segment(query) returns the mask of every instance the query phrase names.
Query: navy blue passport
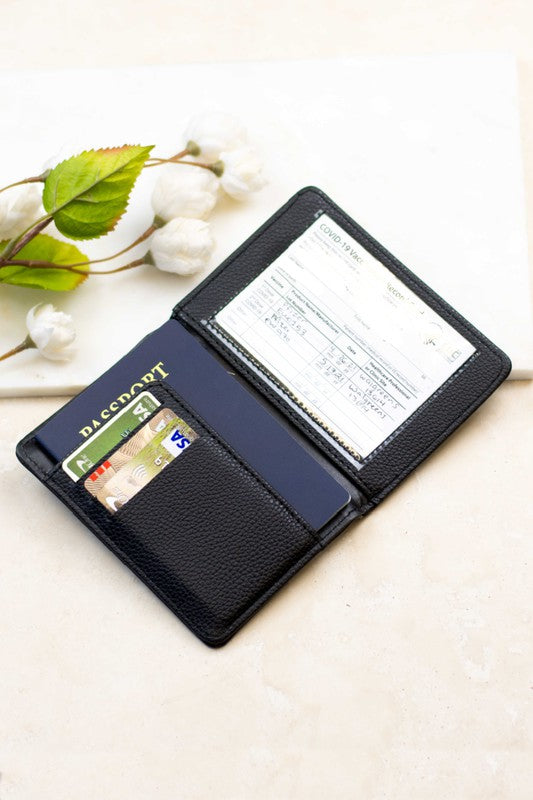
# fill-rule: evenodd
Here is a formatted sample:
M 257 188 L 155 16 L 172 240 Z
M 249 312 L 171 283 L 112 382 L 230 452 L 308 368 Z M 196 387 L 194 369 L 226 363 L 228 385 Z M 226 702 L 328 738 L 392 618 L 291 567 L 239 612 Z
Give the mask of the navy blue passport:
M 92 384 L 74 398 L 55 416 L 42 426 L 35 437 L 57 462 L 62 460 L 136 394 L 150 389 L 150 380 L 163 379 L 225 439 L 243 459 L 279 493 L 315 531 L 322 527 L 351 499 L 348 491 L 320 465 L 260 403 L 176 320 L 170 320 L 143 340 L 131 351 Z

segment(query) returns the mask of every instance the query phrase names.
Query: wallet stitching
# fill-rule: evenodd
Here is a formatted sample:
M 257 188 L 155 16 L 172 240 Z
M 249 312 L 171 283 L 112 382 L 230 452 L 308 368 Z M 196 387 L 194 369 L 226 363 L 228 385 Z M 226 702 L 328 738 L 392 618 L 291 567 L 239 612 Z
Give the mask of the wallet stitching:
M 431 445 L 424 449 L 417 458 L 377 495 L 372 500 L 373 505 L 377 504 L 411 472 L 453 432 L 455 428 L 470 416 L 488 397 L 499 384 L 506 371 L 507 367 L 502 358 L 502 366 L 496 378 L 491 382 L 483 393 L 475 398 L 463 412 L 455 417 L 441 434 L 441 435 L 432 441 Z
M 479 355 L 481 351 L 477 350 L 456 371 L 406 419 L 379 445 L 377 446 L 367 458 L 369 463 L 376 456 L 398 435 L 406 429 L 410 423 L 414 422 L 424 411 L 428 409 L 431 405 L 465 370 Z
M 239 628 L 265 601 L 280 586 L 286 582 L 287 577 L 302 561 L 307 562 L 326 546 L 306 523 L 275 491 L 261 476 L 256 475 L 241 457 L 230 448 L 205 421 L 202 417 L 177 395 L 168 384 L 160 381 L 155 383 L 155 387 L 170 396 L 178 405 L 183 407 L 217 442 L 229 456 L 237 461 L 256 482 L 264 488 L 270 501 L 276 502 L 284 508 L 298 525 L 302 527 L 310 536 L 311 547 L 302 555 L 293 559 L 285 571 L 248 604 L 238 617 L 226 626 L 225 633 Z M 63 501 L 109 548 L 129 568 L 192 630 L 201 634 L 202 630 L 179 605 L 147 575 L 142 566 L 128 555 L 106 531 L 104 526 L 93 519 L 77 501 L 72 498 L 68 490 L 52 478 L 61 468 L 60 462 L 51 474 L 45 479 L 45 483 L 53 482 L 54 491 Z M 350 509 L 343 511 L 330 529 L 334 537 L 350 515 L 359 516 L 358 509 Z M 46 476 L 28 451 L 25 456 L 33 465 L 38 475 Z

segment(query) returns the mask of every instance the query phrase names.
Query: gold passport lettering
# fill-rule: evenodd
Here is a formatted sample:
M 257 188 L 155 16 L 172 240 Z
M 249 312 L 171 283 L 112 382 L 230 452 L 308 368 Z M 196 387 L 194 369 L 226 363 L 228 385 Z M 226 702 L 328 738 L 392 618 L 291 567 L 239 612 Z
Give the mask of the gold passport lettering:
M 121 394 L 106 407 L 99 412 L 91 421 L 88 425 L 84 426 L 79 432 L 84 438 L 88 437 L 115 413 L 119 408 L 127 403 L 140 391 L 144 389 L 147 384 L 159 379 L 168 377 L 169 373 L 164 370 L 164 362 L 160 361 L 155 365 L 126 391 Z

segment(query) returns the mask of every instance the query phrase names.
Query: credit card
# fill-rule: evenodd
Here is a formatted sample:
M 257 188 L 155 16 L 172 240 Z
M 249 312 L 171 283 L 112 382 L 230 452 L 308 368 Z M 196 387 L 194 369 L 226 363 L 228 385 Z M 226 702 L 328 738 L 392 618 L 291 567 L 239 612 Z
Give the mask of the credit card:
M 178 418 L 171 409 L 165 408 L 158 412 L 130 438 L 91 473 L 84 481 L 84 487 L 95 497 L 111 477 L 112 477 L 136 455 L 170 422 Z
M 181 419 L 176 418 L 155 435 L 151 441 L 113 476 L 105 484 L 96 495 L 97 500 L 110 512 L 114 513 L 121 508 L 190 445 L 198 436 L 194 430 Z
M 62 468 L 72 479 L 76 481 L 90 471 L 111 450 L 126 436 L 134 430 L 155 410 L 160 406 L 160 402 L 150 392 L 146 391 L 141 393 L 122 409 L 110 420 L 101 427 L 88 439 L 63 461 Z

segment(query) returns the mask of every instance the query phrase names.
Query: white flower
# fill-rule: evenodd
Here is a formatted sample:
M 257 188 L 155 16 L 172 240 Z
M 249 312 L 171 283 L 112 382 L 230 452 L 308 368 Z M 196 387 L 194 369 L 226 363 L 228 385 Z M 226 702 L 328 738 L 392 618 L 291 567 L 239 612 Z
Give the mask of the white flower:
M 51 360 L 67 360 L 74 354 L 71 346 L 75 338 L 76 334 L 71 316 L 55 309 L 52 304 L 38 304 L 29 310 L 26 318 L 26 322 L 29 333 L 29 337 L 42 355 Z
M 250 146 L 221 153 L 220 159 L 223 163 L 224 169 L 220 181 L 221 185 L 225 192 L 235 199 L 242 200 L 251 192 L 259 190 L 267 183 L 262 173 L 263 164 L 257 153 Z
M 221 152 L 240 147 L 245 144 L 247 140 L 246 131 L 239 121 L 231 115 L 221 112 L 204 112 L 197 115 L 190 120 L 185 132 L 185 142 L 195 144 L 199 149 L 199 153 L 192 153 L 210 162 L 217 161 L 220 157 Z
M 19 235 L 42 215 L 42 187 L 32 184 L 24 186 L 20 191 L 10 190 L 9 196 L 0 195 L 0 240 L 15 238 Z
M 166 167 L 160 174 L 154 188 L 152 196 L 152 205 L 155 215 L 167 222 L 171 219 L 178 217 L 188 217 L 202 219 L 206 219 L 215 205 L 218 192 L 218 180 L 211 171 L 200 167 L 177 164 Z
M 206 265 L 214 247 L 214 241 L 211 235 L 209 223 L 196 219 L 179 217 L 169 221 L 166 225 L 156 230 L 152 237 L 150 250 L 147 256 L 147 263 L 153 263 L 161 270 L 182 275 L 189 275 L 195 273 Z

